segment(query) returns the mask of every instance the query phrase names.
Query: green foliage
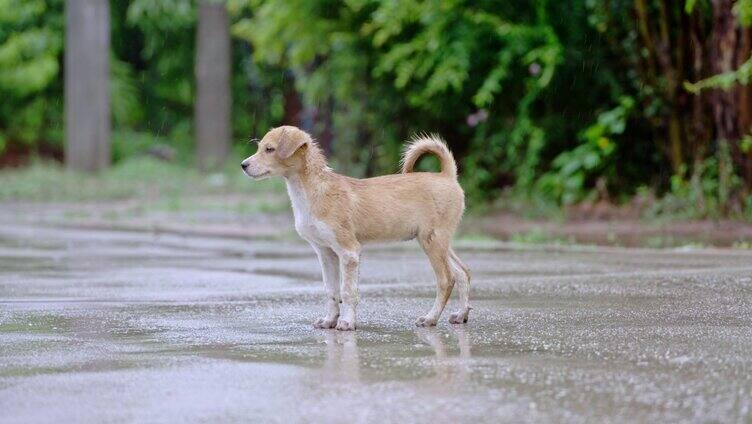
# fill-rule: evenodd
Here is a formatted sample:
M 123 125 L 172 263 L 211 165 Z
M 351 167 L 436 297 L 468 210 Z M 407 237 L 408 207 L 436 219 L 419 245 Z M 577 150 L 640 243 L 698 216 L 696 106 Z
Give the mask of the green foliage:
M 193 105 L 194 87 L 193 73 L 196 12 L 195 2 L 188 0 L 167 0 L 163 1 L 141 0 L 133 0 L 128 5 L 125 18 L 128 25 L 138 30 L 140 37 L 133 45 L 123 45 L 121 54 L 125 54 L 127 48 L 136 48 L 144 65 L 140 75 L 143 81 L 144 99 L 142 106 L 152 125 L 158 123 L 162 126 L 161 131 L 170 130 L 182 121 L 189 120 Z
M 752 134 L 748 133 L 743 136 L 740 142 L 740 151 L 745 154 L 749 154 L 752 150 Z
M 10 35 L 0 47 L 0 89 L 17 97 L 23 97 L 41 91 L 51 83 L 59 72 L 59 67 L 57 56 L 61 49 L 59 36 L 45 29 L 31 29 L 24 32 Z
M 734 174 L 731 159 L 728 142 L 721 142 L 715 155 L 708 158 L 698 167 L 694 168 L 694 174 L 687 178 L 685 172 L 672 176 L 670 180 L 670 190 L 647 211 L 647 215 L 652 218 L 661 216 L 665 217 L 690 218 L 717 218 L 729 214 L 725 209 L 731 196 L 735 194 L 741 186 L 741 179 Z M 751 211 L 748 205 L 742 205 L 742 211 L 730 211 L 739 218 L 747 218 Z
M 111 82 L 110 80 L 111 90 L 112 114 L 114 122 L 116 126 L 134 126 L 143 119 L 143 111 L 139 96 L 139 90 L 133 69 L 130 64 L 115 57 L 112 57 L 110 63 Z
M 515 174 L 518 186 L 529 186 L 534 178 L 540 152 L 546 136 L 532 115 L 533 104 L 548 85 L 561 58 L 559 40 L 546 19 L 545 2 L 538 2 L 537 6 L 507 15 L 490 4 L 471 9 L 463 2 L 417 2 L 413 4 L 382 2 L 373 13 L 373 22 L 367 24 L 365 33 L 373 35 L 372 44 L 385 50 L 374 69 L 374 76 L 393 80 L 394 87 L 404 94 L 411 106 L 432 119 L 431 126 L 443 121 L 461 121 L 470 114 L 490 115 L 473 130 L 469 128 L 461 132 L 474 134 L 465 165 L 466 182 L 474 198 L 481 197 L 479 192 L 487 191 L 504 172 Z M 508 101 L 509 94 L 521 96 L 516 106 Z M 443 110 L 435 105 L 457 105 L 456 110 Z M 506 125 L 497 125 L 498 119 L 506 120 Z
M 690 14 L 693 12 L 697 3 L 697 0 L 686 0 L 685 3 L 685 8 L 684 6 L 685 13 Z
M 575 148 L 561 153 L 552 161 L 552 170 L 543 175 L 538 181 L 538 189 L 565 204 L 570 204 L 581 200 L 587 195 L 586 182 L 590 179 L 601 176 L 609 177 L 614 175 L 614 159 L 618 142 L 613 138 L 624 133 L 628 119 L 634 106 L 634 100 L 629 97 L 621 97 L 619 106 L 599 114 L 596 122 L 588 127 L 580 133 L 581 144 Z
M 0 0 L 0 99 L 0 141 L 0 154 L 8 144 L 15 142 L 26 145 L 34 144 L 41 139 L 60 141 L 56 129 L 60 127 L 62 106 L 59 98 L 53 94 L 61 88 L 60 81 L 61 55 L 63 39 L 62 20 L 62 0 L 45 1 L 41 0 Z
M 752 0 L 738 0 L 734 6 L 734 11 L 738 18 L 740 23 L 745 26 L 752 26 Z
M 507 175 L 516 175 L 518 184 L 528 186 L 534 181 L 546 138 L 535 111 L 536 102 L 554 78 L 556 68 L 562 59 L 562 47 L 552 26 L 547 21 L 547 2 L 538 2 L 534 5 L 520 2 L 499 8 L 494 2 L 469 3 L 462 1 L 327 1 L 237 0 L 230 3 L 230 10 L 241 16 L 233 26 L 233 34 L 252 43 L 255 59 L 263 64 L 291 68 L 297 86 L 309 107 L 331 110 L 336 157 L 344 168 L 357 175 L 370 170 L 392 171 L 402 142 L 413 131 L 438 130 L 447 137 L 455 149 L 469 153 L 463 164 L 469 191 L 481 197 Z M 471 125 L 464 125 L 469 115 L 486 116 Z M 363 163 L 359 169 L 347 168 L 348 163 Z
M 715 75 L 699 81 L 695 83 L 684 82 L 684 86 L 687 91 L 696 94 L 703 90 L 717 88 L 727 90 L 733 87 L 737 84 L 748 85 L 752 76 L 752 57 L 745 62 L 736 70 Z
M 683 86 L 689 93 L 698 94 L 703 90 L 714 89 L 728 90 L 739 84 L 744 85 L 748 85 L 752 76 L 752 57 L 750 57 L 735 70 L 714 75 L 693 83 L 684 80 Z M 734 5 L 733 11 L 739 21 L 740 24 L 747 27 L 752 25 L 752 0 L 739 0 Z M 686 0 L 686 9 L 687 13 L 692 13 L 696 0 Z M 745 136 L 741 143 L 741 149 L 744 153 L 748 152 L 747 148 L 749 136 Z
M 504 80 L 512 74 L 514 66 L 543 66 L 529 83 L 544 88 L 550 81 L 559 57 L 559 46 L 555 34 L 545 22 L 543 7 L 539 8 L 538 24 L 512 23 L 490 10 L 468 8 L 461 2 L 416 2 L 406 5 L 402 2 L 384 2 L 373 13 L 373 21 L 366 25 L 364 31 L 373 35 L 372 43 L 377 47 L 387 48 L 374 70 L 374 75 L 393 74 L 395 88 L 406 90 L 411 103 L 420 107 L 441 99 L 440 95 L 462 93 L 464 87 L 470 86 L 472 100 L 478 108 L 488 107 L 502 90 Z M 490 64 L 479 61 L 489 44 L 498 46 L 499 53 L 494 64 L 492 54 Z M 403 36 L 411 27 L 418 27 L 407 39 Z
M 711 122 L 697 122 L 696 128 L 706 128 L 706 139 L 698 139 L 697 159 L 684 150 L 679 156 L 670 181 L 666 171 L 670 145 L 666 132 L 673 112 L 678 115 L 681 136 L 693 141 L 693 93 L 748 83 L 752 72 L 752 58 L 735 71 L 707 78 L 707 68 L 693 72 L 691 46 L 711 38 L 713 3 L 706 0 L 662 3 L 652 0 L 643 3 L 647 17 L 639 18 L 635 2 L 574 1 L 364 0 L 227 0 L 233 43 L 232 73 L 233 129 L 237 143 L 263 134 L 269 127 L 293 119 L 310 129 L 330 148 L 337 170 L 357 176 L 394 172 L 403 141 L 417 131 L 439 132 L 446 138 L 460 163 L 462 183 L 473 207 L 504 196 L 545 204 L 568 204 L 592 198 L 594 187 L 603 181 L 615 200 L 633 194 L 636 186 L 667 190 L 674 204 L 701 203 L 708 216 L 730 199 L 746 198 L 731 162 L 726 156 L 752 150 L 752 135 L 745 136 L 729 149 L 713 139 Z M 194 0 L 113 0 L 111 79 L 114 160 L 120 163 L 162 144 L 175 150 L 180 162 L 191 162 L 193 147 L 194 60 L 198 3 Z M 0 151 L 59 152 L 62 138 L 62 66 L 64 0 L 0 0 Z M 743 26 L 752 24 L 752 0 L 736 1 L 733 13 Z M 642 23 L 657 37 L 651 45 L 643 32 Z M 682 86 L 679 78 L 700 81 Z M 700 31 L 695 39 L 687 28 Z
M 132 152 L 144 150 L 146 140 L 158 140 L 178 150 L 181 160 L 191 158 L 194 88 L 194 52 L 197 7 L 195 0 L 116 0 L 111 2 L 112 19 L 111 98 L 114 129 L 114 160 L 119 161 Z M 0 0 L 0 99 L 0 154 L 10 145 L 15 152 L 60 151 L 62 147 L 63 117 L 63 74 L 64 0 Z M 282 117 L 280 69 L 264 68 L 251 59 L 246 43 L 234 48 L 232 89 L 234 105 L 232 123 L 239 138 L 245 139 L 264 130 Z M 137 138 L 121 135 L 141 133 Z M 124 145 L 134 141 L 133 147 Z

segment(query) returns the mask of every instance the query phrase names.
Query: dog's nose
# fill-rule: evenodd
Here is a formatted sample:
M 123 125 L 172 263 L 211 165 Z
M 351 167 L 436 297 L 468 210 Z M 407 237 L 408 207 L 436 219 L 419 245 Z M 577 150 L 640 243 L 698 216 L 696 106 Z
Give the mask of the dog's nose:
M 244 170 L 249 166 L 248 163 L 244 162 L 241 163 L 241 168 Z

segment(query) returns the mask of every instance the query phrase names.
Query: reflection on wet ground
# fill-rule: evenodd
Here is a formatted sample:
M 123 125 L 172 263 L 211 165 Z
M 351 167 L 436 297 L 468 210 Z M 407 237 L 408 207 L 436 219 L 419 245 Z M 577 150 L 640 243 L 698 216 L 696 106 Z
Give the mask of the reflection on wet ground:
M 449 326 L 445 315 L 438 328 L 415 328 L 411 323 L 431 305 L 433 294 L 432 272 L 422 253 L 410 244 L 374 246 L 364 254 L 359 331 L 346 333 L 312 329 L 323 304 L 315 256 L 303 244 L 190 236 L 0 224 L 0 408 L 4 422 L 175 422 L 190 421 L 367 422 L 374 421 L 437 422 L 477 420 L 482 422 L 683 421 L 749 422 L 752 417 L 752 252 L 714 250 L 663 251 L 604 248 L 525 248 L 507 245 L 465 246 L 457 249 L 474 271 L 472 321 L 466 326 Z

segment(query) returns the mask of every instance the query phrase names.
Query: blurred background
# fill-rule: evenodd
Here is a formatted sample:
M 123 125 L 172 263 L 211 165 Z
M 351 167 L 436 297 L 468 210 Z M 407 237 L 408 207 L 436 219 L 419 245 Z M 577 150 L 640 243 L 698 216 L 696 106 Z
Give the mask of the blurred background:
M 383 0 L 159 0 L 0 0 L 0 200 L 19 202 L 135 201 L 99 212 L 98 218 L 135 217 L 144 211 L 224 210 L 276 213 L 288 208 L 281 183 L 257 184 L 244 179 L 237 164 L 256 149 L 250 140 L 281 124 L 294 124 L 314 134 L 339 172 L 361 177 L 396 172 L 402 144 L 413 132 L 437 132 L 445 138 L 456 155 L 472 215 L 488 217 L 476 232 L 511 237 L 504 224 L 515 220 L 693 222 L 676 231 L 715 231 L 726 222 L 724 244 L 744 245 L 749 239 L 737 230 L 752 218 L 752 60 L 752 1 L 748 0 L 395 1 Z M 537 227 L 525 227 L 522 239 L 544 237 Z M 597 241 L 625 241 L 619 229 Z M 427 158 L 421 166 L 429 170 L 437 165 Z M 75 210 L 68 215 L 92 215 L 92 211 Z

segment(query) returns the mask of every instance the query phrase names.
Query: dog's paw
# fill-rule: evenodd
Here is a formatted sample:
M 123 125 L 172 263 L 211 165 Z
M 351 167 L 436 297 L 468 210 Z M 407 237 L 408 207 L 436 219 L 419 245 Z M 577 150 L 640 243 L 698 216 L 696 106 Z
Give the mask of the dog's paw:
M 356 329 L 355 323 L 354 322 L 346 321 L 348 320 L 339 319 L 336 326 L 336 330 L 343 331 L 352 331 Z
M 316 328 L 325 329 L 329 329 L 334 328 L 337 324 L 337 317 L 329 318 L 331 317 L 324 317 L 326 318 L 321 318 L 317 319 L 314 323 L 314 327 Z
M 428 327 L 435 326 L 437 322 L 437 320 L 429 317 L 427 316 L 422 316 L 417 319 L 415 323 L 417 327 Z
M 468 322 L 469 312 L 470 308 L 464 308 L 452 313 L 451 313 L 449 318 L 449 322 L 453 324 L 463 324 Z

